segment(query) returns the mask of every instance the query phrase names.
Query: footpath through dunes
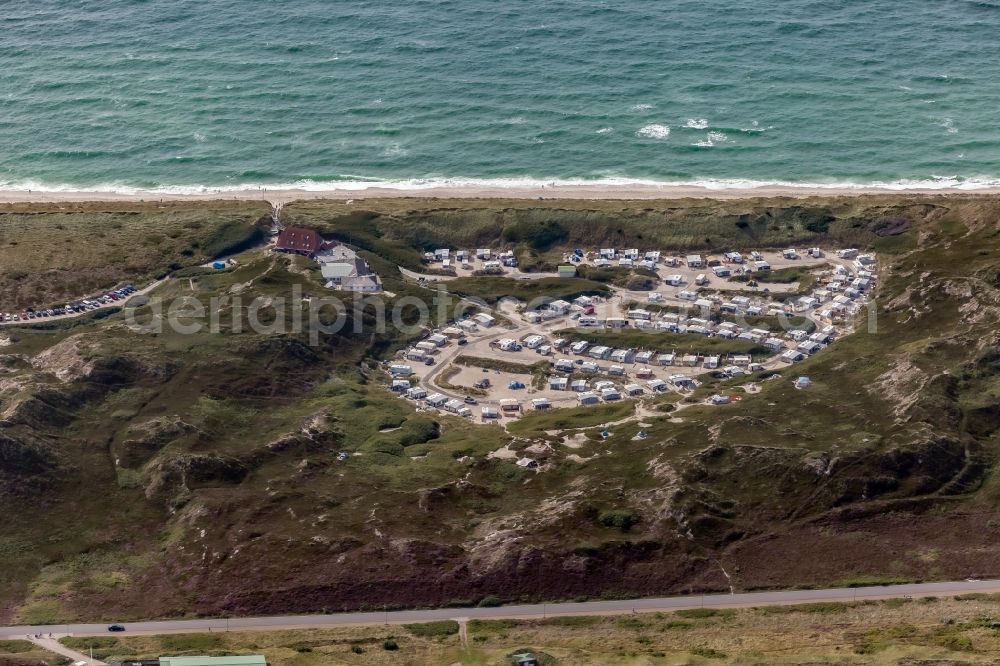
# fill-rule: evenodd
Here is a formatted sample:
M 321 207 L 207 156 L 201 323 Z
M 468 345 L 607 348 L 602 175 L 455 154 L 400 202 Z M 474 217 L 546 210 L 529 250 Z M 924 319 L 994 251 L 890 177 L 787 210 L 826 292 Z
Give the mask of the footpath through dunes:
M 690 202 L 651 207 L 584 201 L 533 210 L 524 202 L 462 210 L 457 202 L 387 200 L 385 211 L 339 202 L 288 204 L 280 214 L 349 243 L 384 277 L 389 299 L 427 294 L 394 267 L 420 268 L 424 251 L 437 245 L 510 248 L 528 273 L 580 247 L 659 247 L 706 255 L 707 239 L 721 248 L 856 245 L 879 256 L 878 329 L 848 336 L 794 368 L 812 383 L 798 390 L 791 375 L 765 382 L 734 405 L 708 406 L 698 394 L 679 413 L 649 409 L 636 424 L 614 410 L 592 417 L 561 409 L 511 432 L 416 408 L 390 393 L 383 362 L 414 343 L 419 333 L 341 331 L 312 344 L 303 334 L 235 330 L 225 317 L 218 333 L 131 335 L 113 317 L 64 330 L 22 326 L 0 355 L 0 487 L 7 511 L 0 514 L 5 582 L 0 589 L 5 624 L 19 625 L 102 617 L 108 607 L 124 622 L 183 615 L 257 617 L 370 608 L 540 603 L 545 600 L 716 591 L 990 577 L 994 478 L 998 452 L 996 334 L 1000 313 L 995 264 L 997 199 L 896 197 L 798 201 Z M 321 275 L 300 257 L 249 252 L 236 268 L 163 283 L 161 295 L 277 297 L 297 283 L 326 294 Z M 507 460 L 489 455 L 504 448 L 517 455 Z M 539 463 L 531 469 L 515 464 L 528 456 Z

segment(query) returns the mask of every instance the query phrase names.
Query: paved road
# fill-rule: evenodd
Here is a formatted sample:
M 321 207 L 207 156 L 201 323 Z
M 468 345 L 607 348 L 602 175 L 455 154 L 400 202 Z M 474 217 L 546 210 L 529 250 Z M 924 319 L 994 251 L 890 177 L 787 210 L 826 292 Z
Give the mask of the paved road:
M 178 620 L 126 623 L 129 633 L 161 633 L 238 630 L 243 631 L 409 623 L 451 619 L 505 619 L 666 611 L 703 607 L 712 608 L 788 605 L 792 604 L 926 596 L 952 596 L 970 592 L 1000 593 L 1000 580 L 969 580 L 964 581 L 865 587 L 701 595 L 624 600 L 506 606 L 491 608 L 438 609 L 382 612 L 364 612 L 336 614 L 218 619 Z M 16 626 L 0 627 L 0 638 L 23 637 L 29 634 L 51 632 L 57 635 L 107 635 L 107 625 L 102 623 L 40 626 Z

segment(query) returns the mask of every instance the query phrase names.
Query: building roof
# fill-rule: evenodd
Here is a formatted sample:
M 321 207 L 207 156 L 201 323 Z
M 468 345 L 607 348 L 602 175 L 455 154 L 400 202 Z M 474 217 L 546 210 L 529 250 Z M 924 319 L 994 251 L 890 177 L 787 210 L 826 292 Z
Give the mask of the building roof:
M 279 233 L 276 247 L 280 250 L 300 252 L 305 252 L 309 254 L 313 254 L 321 248 L 324 242 L 322 238 L 314 231 L 310 229 L 299 227 L 287 227 Z
M 381 289 L 381 281 L 377 275 L 372 274 L 370 275 L 364 275 L 347 277 L 342 280 L 341 287 L 346 290 L 369 288 Z
M 357 259 L 350 262 L 337 262 L 323 263 L 321 266 L 321 273 L 324 279 L 341 279 L 352 276 L 364 274 L 359 268 L 359 264 L 363 266 L 363 260 Z
M 247 655 L 245 656 L 230 656 L 220 657 L 198 656 L 170 657 L 160 657 L 160 666 L 266 666 L 266 660 L 264 656 L 260 655 Z
M 343 244 L 339 244 L 323 250 L 316 256 L 316 260 L 320 262 L 340 262 L 353 260 L 358 255 L 351 249 Z

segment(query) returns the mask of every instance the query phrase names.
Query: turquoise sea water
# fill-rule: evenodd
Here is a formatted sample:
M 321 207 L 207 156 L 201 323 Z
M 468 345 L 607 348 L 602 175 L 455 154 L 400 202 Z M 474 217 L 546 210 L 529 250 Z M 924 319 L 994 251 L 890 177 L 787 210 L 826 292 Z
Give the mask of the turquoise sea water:
M 752 182 L 942 184 L 1000 184 L 1000 1 L 796 0 L 679 1 L 621 0 L 282 0 L 172 0 L 22 0 L 3 3 L 0 24 L 0 188 L 73 189 L 321 186 L 385 180 L 414 186 L 442 182 L 592 180 L 740 183 Z

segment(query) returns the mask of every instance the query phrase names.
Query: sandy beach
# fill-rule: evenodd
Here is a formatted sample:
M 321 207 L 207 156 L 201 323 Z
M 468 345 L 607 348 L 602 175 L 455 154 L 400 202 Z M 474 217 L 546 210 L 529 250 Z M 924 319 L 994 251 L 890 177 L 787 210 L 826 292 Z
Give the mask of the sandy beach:
M 1000 187 L 964 188 L 949 187 L 937 188 L 889 188 L 867 187 L 767 186 L 722 188 L 687 185 L 626 184 L 622 185 L 589 184 L 568 184 L 549 186 L 500 187 L 474 186 L 451 186 L 418 188 L 384 187 L 368 187 L 361 189 L 287 189 L 209 190 L 186 193 L 151 191 L 112 192 L 108 191 L 46 191 L 14 190 L 0 191 L 0 203 L 100 201 L 215 200 L 264 200 L 276 204 L 309 199 L 335 199 L 339 200 L 394 197 L 444 198 L 584 199 L 676 199 L 683 198 L 736 199 L 767 197 L 790 197 L 794 198 L 874 195 L 994 195 L 1000 193 Z

